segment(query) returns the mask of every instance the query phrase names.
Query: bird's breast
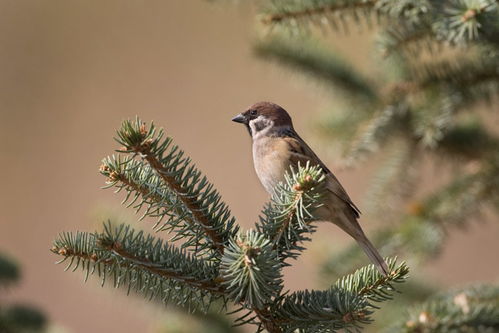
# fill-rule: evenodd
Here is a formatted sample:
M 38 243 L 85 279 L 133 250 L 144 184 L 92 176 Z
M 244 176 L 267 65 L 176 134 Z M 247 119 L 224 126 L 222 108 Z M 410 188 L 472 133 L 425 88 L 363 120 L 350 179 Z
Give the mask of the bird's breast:
M 280 182 L 284 180 L 284 175 L 289 168 L 290 163 L 289 152 L 286 146 L 281 144 L 278 139 L 270 138 L 262 138 L 253 142 L 253 157 L 255 170 L 260 181 L 268 193 L 272 194 L 275 186 Z

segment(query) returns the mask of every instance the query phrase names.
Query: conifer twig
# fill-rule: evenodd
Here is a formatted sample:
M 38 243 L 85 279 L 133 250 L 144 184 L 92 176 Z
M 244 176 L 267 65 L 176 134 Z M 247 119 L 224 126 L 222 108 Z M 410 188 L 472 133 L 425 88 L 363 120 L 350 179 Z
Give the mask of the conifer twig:
M 237 227 L 233 229 L 234 219 L 230 217 L 230 212 L 217 192 L 205 177 L 201 177 L 201 173 L 191 164 L 190 159 L 184 157 L 184 153 L 175 145 L 171 147 L 172 139 L 168 137 L 164 138 L 164 132 L 161 128 L 157 134 L 153 123 L 149 127 L 138 119 L 134 121 L 124 121 L 121 128 L 118 132 L 118 136 L 116 140 L 124 146 L 119 152 L 126 153 L 132 153 L 141 157 L 149 166 L 159 178 L 156 186 L 167 187 L 176 198 L 176 202 L 181 202 L 186 212 L 199 228 L 198 234 L 203 233 L 208 241 L 205 245 L 217 251 L 221 256 L 224 252 L 224 244 L 230 236 L 237 232 Z M 132 168 L 145 168 L 142 166 L 132 164 Z
M 163 203 L 163 199 L 159 193 L 153 191 L 148 187 L 146 185 L 137 183 L 134 179 L 127 177 L 126 173 L 119 169 L 114 167 L 110 164 L 111 159 L 107 159 L 105 163 L 101 165 L 100 170 L 101 173 L 108 177 L 110 182 L 119 182 L 123 185 L 127 187 L 130 191 L 134 191 L 141 194 L 144 198 L 153 200 L 157 204 Z M 184 216 L 181 212 L 177 212 L 178 216 L 183 216 L 184 221 L 191 225 L 195 224 L 188 216 Z M 174 207 L 175 212 L 179 210 L 178 207 Z
M 268 309 L 261 309 L 253 308 L 252 310 L 254 311 L 261 323 L 264 328 L 270 333 L 282 333 L 283 331 L 280 326 L 276 323 L 276 321 L 272 319 L 270 312 Z
M 168 171 L 164 169 L 162 165 L 156 157 L 151 153 L 150 148 L 146 145 L 141 145 L 136 147 L 136 152 L 144 155 L 145 160 L 149 163 L 152 168 L 156 170 L 162 179 L 178 194 L 180 199 L 190 210 L 195 219 L 202 227 L 206 235 L 212 240 L 214 245 L 221 254 L 223 254 L 224 250 L 223 240 L 213 227 L 209 218 L 201 212 L 204 210 L 197 204 L 197 198 L 192 198 L 188 196 L 182 185 L 177 182 L 174 177 L 168 176 Z
M 346 9 L 351 9 L 369 8 L 374 6 L 379 0 L 367 0 L 365 1 L 361 1 L 354 3 L 348 3 L 348 2 L 333 4 L 306 9 L 281 13 L 268 14 L 262 18 L 262 23 L 266 24 L 277 23 L 286 20 L 293 19 L 297 19 L 303 17 L 311 16 L 330 13 Z
M 212 279 L 208 280 L 202 281 L 191 276 L 183 274 L 179 271 L 167 270 L 163 270 L 156 264 L 151 263 L 149 260 L 139 257 L 127 251 L 118 242 L 114 242 L 109 244 L 101 244 L 102 248 L 112 252 L 134 264 L 134 265 L 152 273 L 168 279 L 178 280 L 188 285 L 223 295 L 224 293 L 224 287 Z

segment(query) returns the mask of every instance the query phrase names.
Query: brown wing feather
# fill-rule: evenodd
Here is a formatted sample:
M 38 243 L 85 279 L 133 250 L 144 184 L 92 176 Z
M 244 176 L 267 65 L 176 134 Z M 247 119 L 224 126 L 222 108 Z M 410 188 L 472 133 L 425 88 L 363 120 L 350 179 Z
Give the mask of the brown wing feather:
M 327 189 L 332 193 L 350 206 L 355 216 L 358 217 L 361 213 L 357 206 L 351 200 L 346 191 L 336 177 L 317 156 L 313 151 L 299 136 L 295 131 L 291 134 L 283 138 L 287 143 L 290 149 L 291 153 L 290 159 L 293 164 L 298 164 L 305 165 L 307 161 L 318 164 L 329 179 Z

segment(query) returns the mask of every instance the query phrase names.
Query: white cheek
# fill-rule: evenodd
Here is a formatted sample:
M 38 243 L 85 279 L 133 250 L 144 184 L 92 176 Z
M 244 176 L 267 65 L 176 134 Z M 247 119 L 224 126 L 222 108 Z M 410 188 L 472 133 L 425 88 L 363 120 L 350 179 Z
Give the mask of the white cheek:
M 270 120 L 260 115 L 260 116 L 250 121 L 249 124 L 250 128 L 252 132 L 253 138 L 264 135 L 268 130 L 272 128 L 274 122 Z

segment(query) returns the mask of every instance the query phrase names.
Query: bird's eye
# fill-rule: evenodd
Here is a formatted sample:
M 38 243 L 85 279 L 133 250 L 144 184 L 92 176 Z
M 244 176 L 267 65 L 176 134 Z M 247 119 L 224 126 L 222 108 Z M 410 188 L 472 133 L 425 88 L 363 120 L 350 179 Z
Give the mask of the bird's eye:
M 253 109 L 254 110 L 250 110 L 250 116 L 256 116 L 257 115 L 257 111 Z

